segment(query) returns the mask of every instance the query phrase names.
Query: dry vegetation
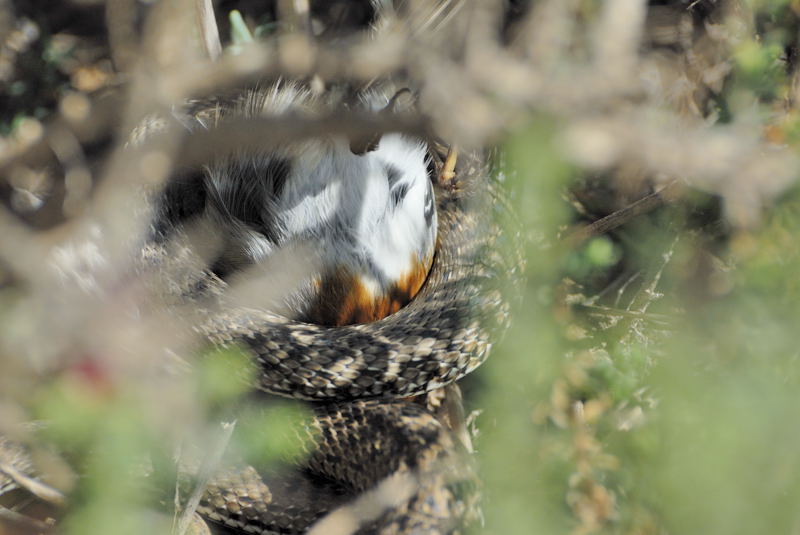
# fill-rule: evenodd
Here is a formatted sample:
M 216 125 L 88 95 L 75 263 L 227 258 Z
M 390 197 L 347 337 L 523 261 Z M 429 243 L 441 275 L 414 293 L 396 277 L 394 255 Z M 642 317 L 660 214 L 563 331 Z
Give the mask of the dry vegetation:
M 177 163 L 199 161 L 213 150 L 334 131 L 429 130 L 462 147 L 495 146 L 494 170 L 508 183 L 527 245 L 529 279 L 512 329 L 487 364 L 466 382 L 484 484 L 486 533 L 746 534 L 800 532 L 800 435 L 797 412 L 800 239 L 800 122 L 797 69 L 800 4 L 794 0 L 442 0 L 410 0 L 372 36 L 351 31 L 371 22 L 369 2 L 220 0 L 214 4 L 224 46 L 234 37 L 227 13 L 237 8 L 257 38 L 211 64 L 197 38 L 194 1 L 74 0 L 61 2 L 0 0 L 0 385 L 0 432 L 31 447 L 41 477 L 70 498 L 60 530 L 74 534 L 168 531 L 169 522 L 142 513 L 141 451 L 164 454 L 186 437 L 218 437 L 219 406 L 241 393 L 227 375 L 238 355 L 222 354 L 193 375 L 183 372 L 191 341 L 185 323 L 151 303 L 150 281 L 132 281 L 130 259 L 147 223 L 141 188 L 157 188 Z M 184 139 L 172 130 L 136 149 L 120 150 L 129 133 L 146 114 L 162 112 L 188 98 L 275 76 L 356 83 L 399 74 L 419 84 L 421 117 L 255 121 L 221 138 Z M 273 434 L 245 433 L 244 446 L 277 456 L 288 447 Z M 0 508 L 0 535 L 23 521 Z M 290 413 L 271 414 L 268 428 L 280 430 Z M 264 423 L 253 415 L 250 429 Z

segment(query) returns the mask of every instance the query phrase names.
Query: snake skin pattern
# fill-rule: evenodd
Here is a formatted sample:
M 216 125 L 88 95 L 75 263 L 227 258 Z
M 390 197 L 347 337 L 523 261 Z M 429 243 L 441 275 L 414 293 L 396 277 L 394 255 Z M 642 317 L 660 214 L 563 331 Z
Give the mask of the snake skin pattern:
M 215 344 L 240 343 L 252 353 L 260 369 L 259 388 L 269 393 L 309 400 L 349 400 L 365 398 L 393 398 L 419 395 L 457 380 L 476 368 L 487 357 L 491 344 L 491 324 L 504 325 L 508 318 L 508 309 L 496 283 L 510 268 L 501 264 L 497 254 L 492 256 L 492 242 L 496 238 L 487 216 L 488 189 L 483 168 L 477 159 L 469 159 L 459 171 L 459 176 L 451 186 L 438 188 L 439 237 L 436 255 L 426 283 L 413 301 L 397 313 L 376 322 L 331 328 L 293 321 L 265 311 L 242 309 L 229 310 L 206 323 L 201 330 Z
M 437 250 L 427 280 L 415 298 L 401 310 L 381 320 L 367 324 L 327 327 L 295 321 L 266 311 L 234 306 L 210 312 L 196 328 L 207 340 L 220 345 L 236 344 L 248 352 L 257 371 L 255 388 L 279 396 L 313 401 L 314 420 L 304 427 L 314 441 L 303 464 L 284 473 L 266 474 L 259 468 L 243 465 L 222 470 L 209 482 L 198 511 L 218 532 L 271 534 L 328 533 L 326 519 L 351 528 L 335 533 L 454 533 L 474 509 L 476 479 L 463 445 L 439 415 L 434 415 L 418 401 L 467 375 L 485 360 L 499 331 L 507 326 L 510 307 L 501 290 L 511 281 L 519 280 L 523 265 L 515 248 L 501 247 L 504 237 L 493 213 L 505 209 L 502 186 L 489 178 L 485 163 L 476 153 L 459 156 L 454 178 L 442 179 L 435 185 L 438 221 Z M 435 152 L 443 159 L 447 150 L 437 145 Z
M 461 157 L 455 178 L 436 186 L 439 223 L 436 255 L 426 283 L 414 299 L 399 312 L 370 324 L 327 327 L 298 322 L 258 309 L 230 309 L 210 319 L 200 329 L 208 339 L 218 344 L 238 344 L 250 353 L 258 367 L 256 387 L 271 394 L 321 402 L 314 405 L 315 419 L 310 426 L 316 445 L 302 470 L 312 478 L 271 478 L 266 483 L 252 467 L 226 472 L 211 482 L 199 511 L 207 519 L 238 532 L 263 533 L 303 533 L 318 520 L 397 473 L 413 473 L 415 490 L 410 498 L 350 532 L 365 533 L 453 533 L 469 512 L 475 477 L 454 434 L 420 405 L 396 399 L 418 396 L 450 384 L 476 368 L 488 355 L 498 331 L 508 326 L 509 306 L 500 288 L 520 276 L 521 261 L 510 261 L 497 242 L 502 234 L 492 214 L 501 194 L 500 186 L 491 182 L 483 162 L 475 154 Z
M 502 291 L 509 281 L 518 280 L 523 264 L 516 248 L 501 247 L 503 236 L 496 215 L 507 209 L 502 185 L 490 178 L 487 166 L 479 153 L 466 153 L 458 158 L 454 176 L 433 180 L 438 224 L 435 255 L 425 283 L 412 301 L 397 312 L 375 322 L 331 327 L 294 320 L 266 310 L 225 304 L 226 283 L 211 275 L 209 284 L 221 296 L 215 310 L 204 315 L 195 328 L 206 339 L 219 346 L 235 345 L 247 352 L 255 369 L 255 389 L 278 396 L 313 401 L 314 420 L 305 427 L 313 445 L 303 465 L 275 474 L 249 466 L 224 469 L 208 486 L 198 512 L 213 523 L 238 533 L 283 534 L 305 533 L 328 514 L 349 505 L 400 473 L 412 478 L 414 490 L 404 502 L 383 506 L 379 515 L 361 515 L 350 533 L 452 533 L 470 513 L 475 480 L 462 445 L 454 433 L 420 404 L 407 401 L 451 384 L 478 367 L 487 358 L 498 331 L 508 326 L 509 305 Z M 201 117 L 202 127 L 230 117 L 249 116 L 264 106 L 258 100 L 228 98 L 197 102 L 190 108 L 188 118 Z M 435 161 L 444 162 L 449 149 L 435 142 L 429 149 Z M 197 286 L 190 275 L 185 288 Z M 434 175 L 441 176 L 441 162 Z M 159 260 L 170 255 L 157 252 Z

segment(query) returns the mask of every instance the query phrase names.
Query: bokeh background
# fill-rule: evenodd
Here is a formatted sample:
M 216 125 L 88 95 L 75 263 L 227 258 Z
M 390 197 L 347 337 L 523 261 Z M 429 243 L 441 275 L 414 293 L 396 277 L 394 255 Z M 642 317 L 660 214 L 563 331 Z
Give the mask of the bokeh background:
M 185 325 L 157 308 L 142 307 L 149 285 L 119 288 L 120 272 L 144 224 L 132 192 L 142 184 L 157 185 L 169 175 L 180 149 L 168 146 L 134 161 L 121 148 L 141 117 L 211 89 L 251 82 L 264 75 L 355 82 L 401 74 L 420 86 L 419 106 L 438 135 L 466 147 L 491 147 L 492 173 L 508 187 L 512 209 L 499 210 L 507 220 L 509 241 L 524 241 L 528 280 L 515 294 L 514 323 L 487 363 L 464 383 L 483 485 L 484 524 L 472 527 L 477 534 L 800 534 L 800 412 L 797 407 L 800 372 L 800 187 L 800 116 L 797 109 L 800 2 L 793 0 L 456 0 L 395 2 L 396 18 L 380 26 L 369 1 L 221 0 L 213 3 L 226 52 L 215 67 L 202 61 L 191 1 L 1 0 L 0 7 L 0 433 L 28 446 L 43 478 L 71 497 L 59 529 L 74 534 L 169 532 L 172 520 L 148 514 L 146 487 L 174 488 L 173 469 L 155 470 L 164 481 L 141 480 L 143 450 L 165 464 L 187 434 L 213 446 L 226 437 L 217 424 L 244 387 L 230 373 L 244 358 L 233 350 L 215 355 L 193 373 L 182 372 Z M 266 413 L 252 408 L 238 414 L 237 447 L 270 460 L 294 451 L 283 435 L 298 409 L 282 405 Z M 131 301 L 142 313 L 130 318 Z M 0 534 L 14 532 L 0 521 Z

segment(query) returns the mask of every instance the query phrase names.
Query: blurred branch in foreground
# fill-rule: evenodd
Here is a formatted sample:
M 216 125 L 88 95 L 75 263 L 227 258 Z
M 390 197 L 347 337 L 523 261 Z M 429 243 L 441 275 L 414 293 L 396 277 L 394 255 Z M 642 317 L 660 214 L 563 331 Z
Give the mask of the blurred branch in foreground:
M 487 533 L 791 533 L 798 524 L 797 410 L 798 354 L 793 334 L 800 319 L 797 179 L 800 117 L 797 108 L 798 9 L 796 2 L 579 0 L 352 2 L 340 11 L 307 1 L 308 12 L 295 12 L 287 2 L 218 1 L 217 20 L 227 46 L 227 11 L 238 8 L 257 40 L 212 62 L 214 44 L 195 42 L 195 2 L 0 2 L 0 94 L 4 99 L 0 145 L 0 317 L 0 434 L 26 446 L 40 468 L 35 475 L 71 498 L 61 530 L 74 533 L 169 532 L 171 520 L 152 517 L 141 475 L 148 465 L 168 464 L 176 443 L 213 436 L 223 403 L 241 396 L 234 354 L 221 359 L 228 364 L 191 374 L 185 359 L 198 351 L 190 320 L 194 311 L 171 306 L 134 262 L 149 216 L 145 192 L 160 187 L 174 170 L 234 146 L 271 143 L 330 133 L 429 132 L 459 147 L 502 146 L 495 172 L 511 187 L 528 247 L 530 278 L 512 332 L 480 373 L 477 444 L 485 485 Z M 329 117 L 271 118 L 224 126 L 218 134 L 185 139 L 177 110 L 190 101 L 269 78 L 302 79 L 314 89 L 345 81 L 356 84 L 394 76 L 415 82 L 421 114 L 382 119 Z M 252 415 L 239 428 L 268 428 L 268 436 L 233 445 L 274 459 L 290 449 L 279 439 L 289 418 Z M 176 118 L 139 147 L 125 147 L 144 117 Z M 0 533 L 47 531 L 39 524 L 5 528 L 34 521 L 18 511 L 0 509 Z M 291 258 L 275 269 L 277 283 L 256 283 L 250 295 L 273 294 L 293 275 Z M 373 4 L 386 4 L 385 18 L 361 20 Z M 575 224 L 587 225 L 578 239 L 557 239 Z M 175 251 L 175 263 L 200 261 L 185 251 Z M 362 30 L 340 35 L 333 30 L 351 23 Z M 681 193 L 661 203 L 666 188 Z

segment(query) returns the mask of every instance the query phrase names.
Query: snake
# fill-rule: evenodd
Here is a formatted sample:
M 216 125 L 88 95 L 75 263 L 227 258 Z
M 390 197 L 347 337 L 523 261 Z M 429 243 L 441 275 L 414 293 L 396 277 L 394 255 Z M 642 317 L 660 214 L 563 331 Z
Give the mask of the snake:
M 350 533 L 455 533 L 470 514 L 475 482 L 460 439 L 440 414 L 433 414 L 426 402 L 478 367 L 486 359 L 498 337 L 510 322 L 510 304 L 504 289 L 521 278 L 524 265 L 497 219 L 498 206 L 508 208 L 504 185 L 492 178 L 483 152 L 461 151 L 454 168 L 443 172 L 449 149 L 440 143 L 429 144 L 437 167 L 433 182 L 438 225 L 435 251 L 428 275 L 417 294 L 406 306 L 382 319 L 362 324 L 325 326 L 292 319 L 275 312 L 242 306 L 221 306 L 203 318 L 194 329 L 215 346 L 236 346 L 246 353 L 254 370 L 252 388 L 274 395 L 312 402 L 313 421 L 304 426 L 314 443 L 300 467 L 270 477 L 245 464 L 221 470 L 208 481 L 197 511 L 216 532 L 227 533 L 287 534 L 308 532 L 325 533 L 325 519 L 345 518 L 353 524 Z M 411 487 L 398 504 L 379 491 L 399 482 Z M 372 511 L 366 515 L 357 505 L 365 496 L 373 498 Z
M 428 393 L 439 392 L 477 368 L 487 358 L 498 335 L 510 322 L 510 304 L 504 293 L 506 283 L 520 279 L 523 262 L 505 237 L 497 212 L 508 209 L 504 186 L 491 177 L 486 160 L 481 151 L 464 151 L 454 160 L 452 149 L 434 141 L 428 143 L 434 167 L 432 179 L 437 218 L 435 253 L 423 286 L 406 306 L 376 321 L 347 325 L 318 325 L 262 309 L 223 304 L 195 327 L 203 338 L 219 346 L 235 345 L 245 351 L 252 365 L 253 388 L 274 395 L 312 402 L 314 419 L 307 427 L 313 443 L 300 470 L 290 470 L 291 476 L 264 476 L 250 466 L 225 471 L 210 481 L 197 512 L 212 523 L 241 533 L 302 533 L 400 474 L 410 475 L 414 489 L 403 503 L 378 508 L 381 513 L 357 522 L 357 533 L 447 533 L 456 530 L 470 513 L 475 487 L 460 435 L 441 422 L 449 416 L 435 415 L 417 399 L 436 399 Z M 237 107 L 228 99 L 195 105 L 190 115 L 195 118 L 211 108 L 218 119 L 263 107 L 249 99 Z

